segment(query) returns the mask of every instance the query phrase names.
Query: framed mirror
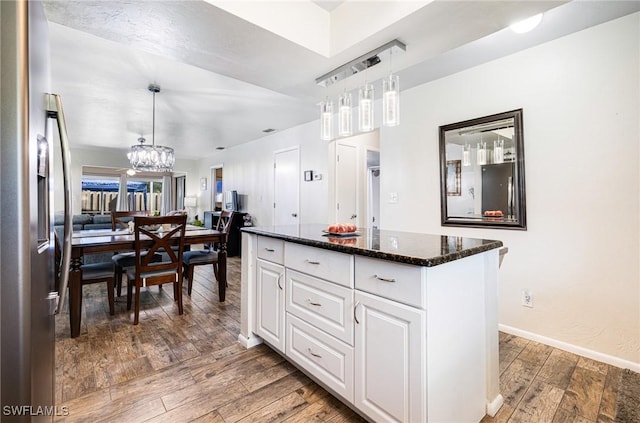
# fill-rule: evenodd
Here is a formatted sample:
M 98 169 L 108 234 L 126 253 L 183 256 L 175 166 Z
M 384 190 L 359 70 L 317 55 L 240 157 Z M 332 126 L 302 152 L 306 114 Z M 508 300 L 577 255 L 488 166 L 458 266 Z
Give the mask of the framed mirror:
M 446 125 L 439 127 L 440 155 L 441 218 L 442 226 L 460 226 L 485 227 L 526 230 L 526 215 L 524 161 L 524 147 L 522 121 L 522 108 L 511 111 Z

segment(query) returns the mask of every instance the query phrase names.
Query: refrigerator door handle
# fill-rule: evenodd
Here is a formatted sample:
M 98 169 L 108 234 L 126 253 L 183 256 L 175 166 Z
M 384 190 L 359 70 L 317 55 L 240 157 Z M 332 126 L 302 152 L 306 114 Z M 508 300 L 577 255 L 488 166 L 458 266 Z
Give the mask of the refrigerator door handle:
M 60 274 L 60 282 L 58 300 L 56 308 L 56 314 L 60 313 L 64 303 L 68 285 L 71 256 L 72 230 L 71 182 L 71 168 L 69 146 L 66 124 L 63 111 L 62 102 L 60 96 L 56 94 L 46 94 L 46 109 L 48 118 L 56 119 L 61 145 L 64 197 L 64 235 L 61 255 Z

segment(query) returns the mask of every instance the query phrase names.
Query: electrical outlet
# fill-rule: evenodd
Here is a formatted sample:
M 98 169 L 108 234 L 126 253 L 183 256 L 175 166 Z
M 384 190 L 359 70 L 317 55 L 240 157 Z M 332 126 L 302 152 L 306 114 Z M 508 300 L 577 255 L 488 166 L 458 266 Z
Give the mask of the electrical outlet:
M 526 289 L 522 291 L 522 306 L 533 308 L 533 294 L 530 290 Z

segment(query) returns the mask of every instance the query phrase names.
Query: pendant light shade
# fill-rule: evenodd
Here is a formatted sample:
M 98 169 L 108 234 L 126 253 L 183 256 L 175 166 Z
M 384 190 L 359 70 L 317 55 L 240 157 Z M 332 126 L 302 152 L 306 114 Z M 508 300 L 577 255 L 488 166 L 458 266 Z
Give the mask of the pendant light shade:
M 500 139 L 494 141 L 493 156 L 493 163 L 499 164 L 504 162 L 504 141 Z
M 338 125 L 339 129 L 339 136 L 350 136 L 352 133 L 352 98 L 351 94 L 345 90 L 343 94 L 339 99 L 338 116 L 339 121 Z
M 469 144 L 465 144 L 463 149 L 462 156 L 462 166 L 470 166 L 471 164 L 471 149 Z
M 477 164 L 479 165 L 483 165 L 487 164 L 486 157 L 486 142 L 482 141 L 478 143 L 477 148 Z
M 139 144 L 132 146 L 130 151 L 127 155 L 133 169 L 137 171 L 162 172 L 173 172 L 175 160 L 174 150 L 169 147 L 155 145 L 155 95 L 160 92 L 160 87 L 152 84 L 147 88 L 153 95 L 152 139 L 152 145 L 145 145 L 145 138 L 141 137 L 138 140 Z
M 383 79 L 383 104 L 382 108 L 383 120 L 383 125 L 391 127 L 399 125 L 400 121 L 400 100 L 399 95 L 400 91 L 399 86 L 399 76 L 391 74 L 389 76 Z
M 333 102 L 328 99 L 320 105 L 321 110 L 320 121 L 321 139 L 327 141 L 331 141 L 333 138 Z
M 372 131 L 374 127 L 373 116 L 373 112 L 374 90 L 372 85 L 365 82 L 365 85 L 361 86 L 359 90 L 358 115 L 359 115 L 359 131 L 364 132 Z

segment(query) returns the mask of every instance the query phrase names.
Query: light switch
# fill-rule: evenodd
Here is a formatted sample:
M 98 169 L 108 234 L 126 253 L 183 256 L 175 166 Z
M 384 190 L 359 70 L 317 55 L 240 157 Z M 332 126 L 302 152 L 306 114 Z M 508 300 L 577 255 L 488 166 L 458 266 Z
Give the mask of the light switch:
M 388 202 L 391 204 L 395 204 L 398 203 L 398 193 L 396 192 L 392 192 L 390 193 L 389 194 L 389 198 Z

